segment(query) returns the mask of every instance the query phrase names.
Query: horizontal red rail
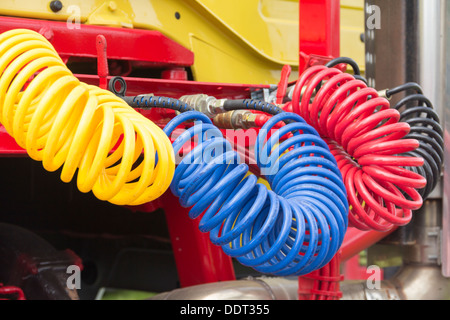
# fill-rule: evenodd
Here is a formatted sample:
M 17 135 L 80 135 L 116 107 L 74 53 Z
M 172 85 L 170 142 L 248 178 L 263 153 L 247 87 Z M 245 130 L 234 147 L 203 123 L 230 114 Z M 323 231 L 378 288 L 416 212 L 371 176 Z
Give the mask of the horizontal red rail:
M 132 29 L 78 24 L 75 28 L 68 28 L 67 22 L 61 22 L 44 20 L 20 18 L 0 16 L 0 33 L 13 29 L 30 29 L 41 33 L 50 41 L 62 58 L 67 57 L 80 57 L 93 58 L 97 59 L 96 40 L 97 35 L 103 35 L 107 43 L 107 53 L 108 59 L 147 62 L 154 66 L 191 66 L 194 62 L 194 53 L 181 45 L 165 36 L 160 32 L 152 30 Z
M 134 95 L 152 93 L 156 95 L 178 98 L 183 95 L 198 94 L 205 94 L 213 96 L 217 98 L 240 99 L 250 98 L 253 92 L 262 92 L 263 89 L 269 89 L 271 85 L 255 84 L 214 83 L 184 80 L 177 80 L 149 78 L 123 77 L 127 84 L 127 91 L 126 95 Z M 94 85 L 99 85 L 99 76 L 97 75 L 74 74 L 77 78 L 86 83 Z M 110 76 L 107 78 L 108 82 L 111 78 Z

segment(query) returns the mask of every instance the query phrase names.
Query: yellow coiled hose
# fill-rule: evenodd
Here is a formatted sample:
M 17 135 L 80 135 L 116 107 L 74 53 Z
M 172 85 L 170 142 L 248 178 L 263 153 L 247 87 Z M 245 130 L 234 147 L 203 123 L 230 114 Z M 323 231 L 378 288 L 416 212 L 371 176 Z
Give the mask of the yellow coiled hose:
M 111 92 L 80 82 L 65 65 L 51 44 L 41 34 L 25 29 L 16 29 L 0 34 L 0 121 L 8 132 L 33 160 L 42 161 L 45 170 L 55 171 L 62 167 L 61 180 L 69 183 L 77 171 L 77 186 L 80 191 L 86 193 L 91 191 L 99 199 L 119 205 L 137 205 L 154 200 L 164 193 L 171 183 L 175 168 L 175 159 L 171 142 L 161 129 L 151 121 L 134 110 Z

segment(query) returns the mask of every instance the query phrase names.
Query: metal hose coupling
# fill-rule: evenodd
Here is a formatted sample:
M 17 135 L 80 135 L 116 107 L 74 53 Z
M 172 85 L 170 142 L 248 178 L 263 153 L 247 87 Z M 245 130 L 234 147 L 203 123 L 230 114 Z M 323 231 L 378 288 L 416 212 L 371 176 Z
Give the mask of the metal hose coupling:
M 247 129 L 252 128 L 256 126 L 257 114 L 247 110 L 236 110 L 218 114 L 213 119 L 213 123 L 218 127 L 224 129 Z
M 185 95 L 179 98 L 179 100 L 189 105 L 195 110 L 200 112 L 204 114 L 209 118 L 213 118 L 218 114 L 226 112 L 224 108 L 224 104 L 227 99 L 218 99 L 212 96 L 209 96 L 205 94 L 196 94 L 194 95 Z

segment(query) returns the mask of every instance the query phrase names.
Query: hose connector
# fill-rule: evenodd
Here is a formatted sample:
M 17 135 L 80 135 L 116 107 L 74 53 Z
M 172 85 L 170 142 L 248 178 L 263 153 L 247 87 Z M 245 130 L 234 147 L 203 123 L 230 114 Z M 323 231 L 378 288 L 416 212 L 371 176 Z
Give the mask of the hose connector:
M 388 91 L 390 90 L 388 89 L 383 89 L 385 90 L 381 90 L 377 92 L 379 97 L 383 97 L 389 100 L 390 100 L 392 96 L 390 95 Z
M 219 114 L 213 118 L 213 123 L 218 127 L 224 129 L 248 129 L 257 126 L 256 122 L 257 118 L 257 114 L 252 113 L 251 111 L 245 110 L 235 110 Z
M 214 118 L 219 114 L 226 112 L 223 106 L 226 99 L 216 99 L 215 97 L 204 94 L 196 94 L 194 95 L 186 95 L 179 98 L 179 100 L 189 105 L 197 111 L 201 112 L 206 115 L 210 118 Z

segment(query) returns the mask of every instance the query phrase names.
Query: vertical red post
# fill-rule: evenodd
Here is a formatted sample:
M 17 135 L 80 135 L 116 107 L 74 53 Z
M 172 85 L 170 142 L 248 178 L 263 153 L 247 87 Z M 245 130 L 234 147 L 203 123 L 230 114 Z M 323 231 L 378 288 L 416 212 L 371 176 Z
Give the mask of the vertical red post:
M 306 66 L 309 55 L 314 55 L 326 57 L 338 57 L 340 50 L 340 0 L 300 0 L 299 5 L 299 71 L 302 72 Z
M 109 73 L 106 48 L 107 48 L 107 44 L 106 39 L 103 35 L 97 35 L 96 39 L 97 61 L 97 71 L 99 78 L 99 87 L 103 89 L 107 89 L 107 77 Z
M 164 208 L 176 264 L 181 287 L 185 287 L 200 284 L 222 281 L 235 280 L 235 276 L 234 269 L 231 258 L 225 254 L 221 248 L 211 243 L 209 239 L 209 234 L 200 232 L 198 227 L 199 223 L 199 219 L 194 220 L 189 218 L 188 213 L 189 209 L 181 207 L 177 198 L 169 190 L 161 197 Z
M 340 51 L 340 0 L 299 0 L 299 74 L 312 63 L 313 56 L 317 57 L 332 58 L 339 57 Z M 302 277 L 299 277 L 299 300 L 338 298 L 340 293 L 338 284 L 339 278 L 339 267 L 340 257 L 336 255 L 331 262 L 322 268 Z

